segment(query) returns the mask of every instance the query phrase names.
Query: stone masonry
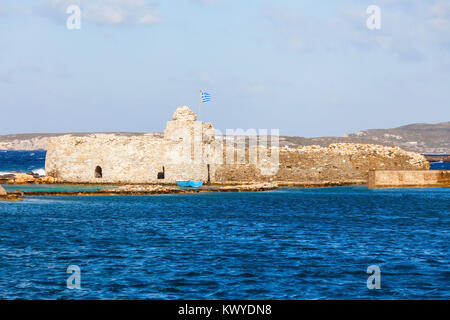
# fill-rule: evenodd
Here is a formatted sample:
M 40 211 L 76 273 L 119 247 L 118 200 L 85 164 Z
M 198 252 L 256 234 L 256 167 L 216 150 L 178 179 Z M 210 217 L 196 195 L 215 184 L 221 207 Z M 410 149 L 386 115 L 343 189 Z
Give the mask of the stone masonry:
M 69 135 L 50 138 L 47 150 L 46 163 L 46 173 L 60 182 L 79 183 L 150 184 L 172 184 L 179 180 L 201 180 L 205 182 L 224 184 L 232 184 L 262 182 L 277 182 L 281 184 L 333 184 L 366 183 L 369 170 L 427 170 L 430 164 L 419 154 L 405 151 L 397 147 L 384 147 L 375 145 L 353 144 L 332 144 L 325 148 L 317 146 L 306 146 L 295 149 L 275 146 L 241 147 L 229 148 L 229 144 L 223 144 L 223 136 L 215 136 L 212 124 L 198 121 L 196 115 L 185 105 L 176 110 L 171 121 L 167 122 L 164 137 L 158 137 L 150 134 L 141 136 L 119 136 L 112 134 L 96 134 L 80 137 Z M 227 152 L 232 156 L 227 158 Z

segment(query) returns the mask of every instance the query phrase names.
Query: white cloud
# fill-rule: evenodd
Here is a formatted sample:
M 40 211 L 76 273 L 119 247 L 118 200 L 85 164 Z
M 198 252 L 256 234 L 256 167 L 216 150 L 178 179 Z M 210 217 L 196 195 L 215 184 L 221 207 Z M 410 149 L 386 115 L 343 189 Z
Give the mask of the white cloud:
M 431 24 L 436 28 L 443 32 L 450 33 L 450 2 L 447 0 L 440 0 L 435 3 L 430 7 L 429 12 Z
M 145 0 L 98 0 L 94 1 L 90 0 L 41 0 L 39 5 L 37 11 L 51 17 L 61 19 L 61 16 L 66 16 L 66 8 L 70 5 L 79 5 L 81 12 L 82 22 L 92 22 L 97 24 L 110 25 L 120 25 L 124 24 L 133 25 L 149 25 L 161 22 L 160 13 L 152 4 Z
M 381 30 L 369 30 L 366 26 L 367 13 L 365 5 L 357 5 L 340 9 L 327 18 L 307 16 L 299 12 L 292 11 L 272 10 L 264 15 L 272 26 L 272 33 L 276 35 L 276 41 L 286 47 L 302 52 L 322 50 L 329 51 L 351 48 L 361 50 L 379 50 L 396 55 L 401 60 L 415 60 L 430 56 L 433 50 L 448 52 L 450 44 L 450 2 L 446 0 L 414 1 L 398 0 L 385 0 L 380 2 L 381 14 Z

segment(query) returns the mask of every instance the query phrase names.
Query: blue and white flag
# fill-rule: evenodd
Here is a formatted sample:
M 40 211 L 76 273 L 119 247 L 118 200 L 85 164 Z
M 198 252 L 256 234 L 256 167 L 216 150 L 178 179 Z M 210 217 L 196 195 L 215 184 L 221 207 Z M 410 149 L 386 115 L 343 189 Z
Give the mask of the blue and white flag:
M 202 104 L 203 103 L 205 103 L 211 101 L 211 96 L 210 94 L 206 92 L 202 92 L 201 97 Z

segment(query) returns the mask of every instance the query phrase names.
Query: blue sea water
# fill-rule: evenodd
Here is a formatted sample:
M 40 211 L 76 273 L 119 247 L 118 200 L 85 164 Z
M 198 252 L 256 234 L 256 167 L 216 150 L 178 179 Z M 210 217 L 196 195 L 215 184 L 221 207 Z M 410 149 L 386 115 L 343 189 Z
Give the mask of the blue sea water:
M 31 151 L 10 151 L 0 150 L 0 175 L 9 173 L 12 171 L 28 172 L 32 172 L 33 170 L 44 169 L 45 165 L 45 161 L 46 151 L 41 150 Z
M 433 170 L 450 170 L 450 162 L 431 162 L 430 165 L 430 169 Z
M 339 187 L 335 188 L 303 189 L 292 188 L 262 193 L 189 194 L 179 195 L 94 197 L 57 197 L 27 198 L 22 202 L 0 203 L 0 298 L 7 299 L 212 299 L 450 299 L 449 243 L 450 239 L 450 189 L 369 190 L 364 187 Z M 81 290 L 66 289 L 68 265 L 78 265 L 81 270 Z M 381 290 L 368 290 L 366 268 L 377 264 L 381 270 Z
M 346 187 L 306 189 L 288 188 L 262 193 L 180 194 L 176 195 L 73 197 L 30 197 L 20 202 L 0 202 L 0 299 L 287 299 L 450 299 L 449 243 L 450 239 L 450 188 L 368 190 L 365 186 Z M 81 289 L 70 290 L 66 286 L 68 265 L 78 265 L 81 271 Z M 378 265 L 381 271 L 381 290 L 369 290 L 366 285 L 369 265 Z

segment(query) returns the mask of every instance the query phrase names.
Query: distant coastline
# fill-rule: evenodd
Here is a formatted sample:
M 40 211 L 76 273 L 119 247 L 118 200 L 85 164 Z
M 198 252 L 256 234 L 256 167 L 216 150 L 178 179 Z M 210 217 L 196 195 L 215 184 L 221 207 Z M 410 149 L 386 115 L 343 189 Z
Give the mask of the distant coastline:
M 280 136 L 280 146 L 288 146 L 294 148 L 300 146 L 317 145 L 324 147 L 336 143 L 348 143 L 375 144 L 385 146 L 397 146 L 405 150 L 419 153 L 427 155 L 446 155 L 450 154 L 450 122 L 443 122 L 434 124 L 413 124 L 390 129 L 373 129 L 347 134 L 342 137 L 315 137 L 309 138 L 297 136 Z M 0 135 L 0 150 L 46 150 L 49 138 L 70 134 L 74 136 L 84 137 L 94 133 L 81 132 L 79 133 L 39 133 L 17 134 Z M 164 134 L 157 132 L 151 132 L 147 133 L 139 132 L 104 132 L 120 136 L 161 136 Z
M 449 162 L 450 164 L 450 155 L 448 154 L 424 154 L 425 158 L 430 162 Z

